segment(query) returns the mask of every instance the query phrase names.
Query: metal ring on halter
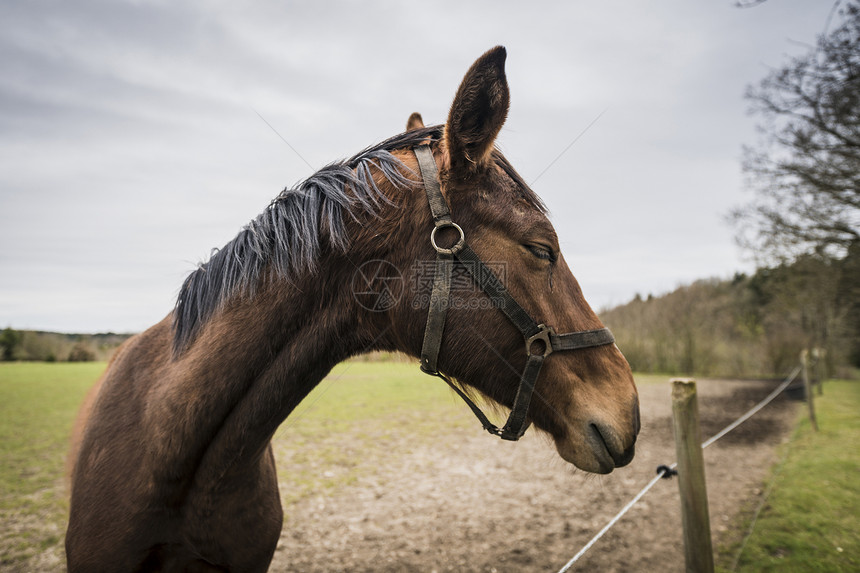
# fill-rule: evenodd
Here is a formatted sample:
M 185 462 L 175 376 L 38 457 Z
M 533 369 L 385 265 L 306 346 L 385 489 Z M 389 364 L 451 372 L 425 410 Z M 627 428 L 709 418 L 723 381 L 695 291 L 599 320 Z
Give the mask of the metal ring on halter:
M 543 324 L 537 325 L 541 330 L 536 334 L 526 339 L 526 349 L 527 355 L 532 356 L 531 347 L 534 342 L 538 341 L 542 341 L 545 347 L 543 353 L 538 353 L 537 356 L 542 356 L 545 358 L 553 352 L 553 348 L 551 342 L 550 335 L 555 333 L 554 329 Z
M 451 222 L 446 222 L 438 225 L 433 228 L 430 239 L 433 247 L 438 253 L 449 255 L 457 254 L 465 245 L 465 240 L 464 233 L 461 227 L 455 223 Z M 454 227 L 459 233 L 459 238 L 455 245 L 450 248 L 439 247 L 436 242 L 435 237 L 437 231 L 441 228 L 445 228 L 447 227 Z

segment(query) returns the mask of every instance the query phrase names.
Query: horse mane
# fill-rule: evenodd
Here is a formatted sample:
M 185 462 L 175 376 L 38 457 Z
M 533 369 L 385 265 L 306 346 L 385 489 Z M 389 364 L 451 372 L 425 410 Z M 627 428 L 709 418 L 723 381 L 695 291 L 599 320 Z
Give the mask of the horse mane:
M 394 204 L 379 188 L 373 177 L 372 168 L 378 170 L 386 180 L 397 188 L 412 187 L 423 184 L 417 176 L 390 152 L 426 143 L 436 145 L 442 138 L 443 126 L 438 125 L 402 133 L 364 150 L 349 159 L 332 163 L 292 188 L 285 188 L 264 211 L 244 227 L 235 238 L 220 249 L 214 249 L 212 255 L 187 277 L 182 286 L 173 313 L 173 350 L 177 357 L 191 343 L 201 328 L 218 309 L 239 293 L 252 294 L 263 273 L 268 272 L 281 279 L 291 281 L 299 274 L 313 271 L 323 246 L 344 253 L 349 245 L 344 219 L 344 212 L 357 221 L 360 215 L 378 216 L 379 206 Z M 514 179 L 525 200 L 545 213 L 545 206 L 499 151 L 494 150 L 495 163 Z

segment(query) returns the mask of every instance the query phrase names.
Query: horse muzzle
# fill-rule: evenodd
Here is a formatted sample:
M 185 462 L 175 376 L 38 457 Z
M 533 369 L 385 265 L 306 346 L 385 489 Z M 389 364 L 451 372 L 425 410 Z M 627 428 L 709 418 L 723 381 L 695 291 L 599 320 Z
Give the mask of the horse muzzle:
M 628 465 L 634 457 L 636 440 L 640 427 L 638 397 L 634 397 L 633 406 L 621 420 L 602 418 L 576 419 L 567 424 L 567 430 L 564 435 L 554 438 L 556 447 L 560 456 L 580 469 L 593 473 L 608 474 L 616 468 Z

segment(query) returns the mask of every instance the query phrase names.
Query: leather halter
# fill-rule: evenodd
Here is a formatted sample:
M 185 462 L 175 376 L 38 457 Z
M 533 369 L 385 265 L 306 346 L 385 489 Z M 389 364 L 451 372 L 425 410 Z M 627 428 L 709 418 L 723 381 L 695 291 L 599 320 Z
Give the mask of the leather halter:
M 536 322 L 516 301 L 495 275 L 466 243 L 463 229 L 452 220 L 447 204 L 442 194 L 435 161 L 429 145 L 421 145 L 414 148 L 434 222 L 430 237 L 431 244 L 437 253 L 435 273 L 421 355 L 421 370 L 428 374 L 440 377 L 464 400 L 488 432 L 505 440 L 515 441 L 522 437 L 531 422 L 527 415 L 535 384 L 545 359 L 554 351 L 574 350 L 612 344 L 616 341 L 608 328 L 559 334 L 550 327 Z M 524 336 L 526 353 L 528 357 L 510 415 L 503 428 L 495 426 L 461 388 L 438 370 L 437 364 L 447 311 L 450 302 L 451 277 L 455 259 L 461 262 L 477 285 L 490 297 Z M 460 233 L 457 242 L 450 248 L 440 247 L 436 241 L 437 230 L 451 228 Z

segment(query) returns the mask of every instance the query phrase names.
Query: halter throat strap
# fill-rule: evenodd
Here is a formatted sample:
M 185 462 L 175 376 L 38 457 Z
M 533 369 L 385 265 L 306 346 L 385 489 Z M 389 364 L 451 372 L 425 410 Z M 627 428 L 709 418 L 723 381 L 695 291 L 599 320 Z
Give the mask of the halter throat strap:
M 421 145 L 414 148 L 434 223 L 430 241 L 437 253 L 434 278 L 421 353 L 421 370 L 428 374 L 440 377 L 464 400 L 488 432 L 505 440 L 516 441 L 524 434 L 530 424 L 528 412 L 537 379 L 544 361 L 554 351 L 576 350 L 615 343 L 612 333 L 607 328 L 558 334 L 550 327 L 536 322 L 516 301 L 497 277 L 468 245 L 462 228 L 453 222 L 447 203 L 442 194 L 436 164 L 429 145 Z M 527 360 L 508 420 L 502 428 L 494 425 L 464 391 L 438 369 L 438 361 L 450 299 L 451 277 L 455 260 L 461 262 L 474 281 L 496 304 L 524 337 Z M 450 227 L 459 233 L 458 241 L 450 248 L 440 247 L 436 241 L 437 231 Z

